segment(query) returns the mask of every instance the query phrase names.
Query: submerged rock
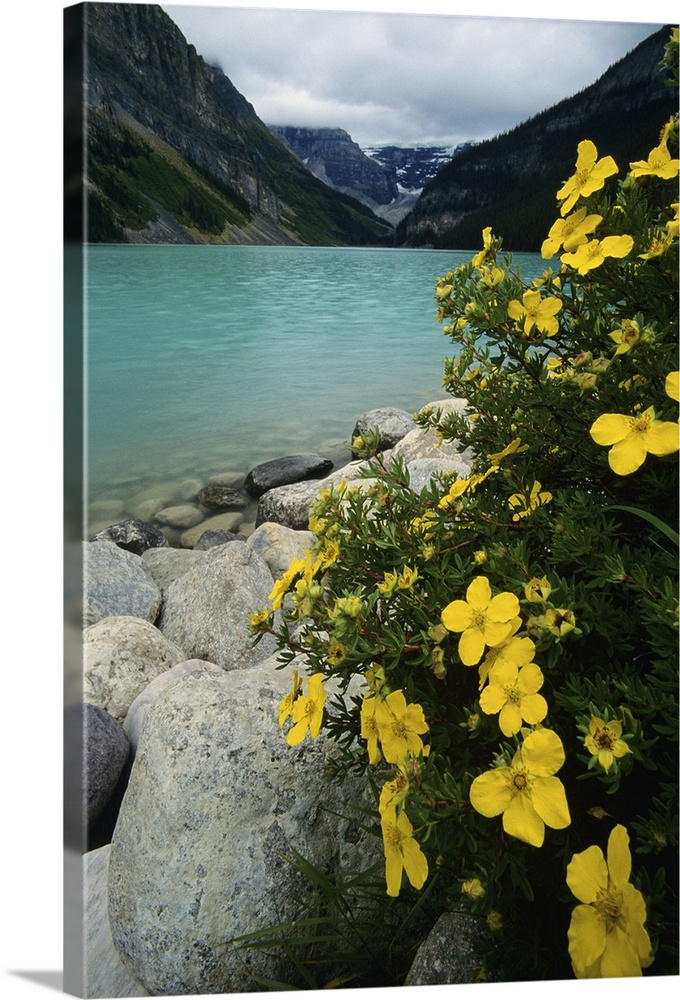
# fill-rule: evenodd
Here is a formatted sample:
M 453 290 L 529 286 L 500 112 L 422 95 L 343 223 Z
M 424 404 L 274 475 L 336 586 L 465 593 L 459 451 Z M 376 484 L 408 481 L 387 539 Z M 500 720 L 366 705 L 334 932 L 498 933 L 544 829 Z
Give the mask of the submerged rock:
M 124 550 L 140 555 L 149 548 L 168 546 L 168 541 L 161 531 L 148 522 L 134 518 L 130 518 L 111 525 L 105 529 L 96 533 L 93 537 L 92 541 L 108 541 L 112 542 Z

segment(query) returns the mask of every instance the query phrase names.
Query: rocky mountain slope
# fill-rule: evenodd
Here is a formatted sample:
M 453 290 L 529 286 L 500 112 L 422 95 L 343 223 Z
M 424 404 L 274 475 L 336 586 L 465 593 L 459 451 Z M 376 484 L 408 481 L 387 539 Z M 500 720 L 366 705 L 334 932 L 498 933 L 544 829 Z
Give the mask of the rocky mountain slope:
M 69 51 L 78 49 L 72 38 L 80 32 L 87 41 L 86 69 L 88 240 L 92 242 L 205 243 L 291 243 L 335 245 L 391 243 L 392 228 L 356 200 L 333 190 L 313 176 L 278 138 L 273 135 L 221 70 L 207 64 L 163 10 L 154 5 L 88 3 L 65 11 Z M 66 151 L 67 163 L 77 158 L 72 147 Z M 66 108 L 67 120 L 74 120 L 73 109 Z
M 595 83 L 502 135 L 464 150 L 448 163 L 424 189 L 414 208 L 397 226 L 398 245 L 469 249 L 479 246 L 482 228 L 491 224 L 497 234 L 503 237 L 505 249 L 537 251 L 555 216 L 555 191 L 573 171 L 578 142 L 585 137 L 593 141 L 602 155 L 611 154 L 621 169 L 625 169 L 629 161 L 645 155 L 656 143 L 660 127 L 678 108 L 678 92 L 666 85 L 659 64 L 671 29 L 664 28 L 654 33 L 606 71 Z

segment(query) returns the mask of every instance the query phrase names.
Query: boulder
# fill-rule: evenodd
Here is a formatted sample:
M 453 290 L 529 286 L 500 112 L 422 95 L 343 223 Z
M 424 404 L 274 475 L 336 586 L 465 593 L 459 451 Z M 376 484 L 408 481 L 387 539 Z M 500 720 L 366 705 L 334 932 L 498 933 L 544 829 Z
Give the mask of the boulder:
M 168 546 L 168 542 L 163 533 L 151 524 L 135 518 L 131 518 L 112 525 L 103 530 L 96 533 L 93 537 L 92 541 L 110 541 L 127 551 L 140 555 L 149 548 Z
M 305 530 L 294 530 L 284 525 L 272 522 L 264 522 L 248 538 L 246 544 L 259 554 L 268 565 L 274 579 L 279 579 L 288 568 L 293 560 L 303 558 L 307 549 L 312 549 L 315 542 L 315 536 L 312 532 Z
M 85 819 L 88 825 L 92 824 L 99 816 L 111 797 L 122 773 L 130 752 L 130 744 L 121 724 L 102 708 L 85 702 L 82 717 L 84 745 L 83 776 L 85 788 Z
M 284 457 L 260 464 L 252 469 L 246 477 L 244 486 L 248 493 L 256 498 L 261 496 L 270 489 L 307 480 L 311 478 L 320 478 L 330 472 L 333 466 L 332 461 L 313 454 L 303 454 Z
M 203 551 L 232 541 L 239 540 L 239 535 L 233 532 L 222 529 L 208 529 L 200 535 L 194 547 L 194 551 Z
M 480 947 L 484 930 L 484 922 L 465 911 L 443 913 L 437 921 L 432 930 L 420 946 L 405 981 L 404 986 L 420 986 L 475 983 L 479 981 L 479 974 L 484 965 Z
M 168 548 L 164 549 L 149 550 L 142 555 L 142 563 L 145 570 L 158 586 L 162 593 L 175 580 L 187 572 L 203 558 L 201 554 L 189 549 Z
M 384 407 L 367 411 L 357 419 L 352 436 L 352 440 L 366 432 L 377 428 L 380 432 L 379 445 L 379 450 L 383 451 L 393 448 L 395 444 L 414 428 L 413 414 L 405 410 L 391 407 Z
M 109 912 L 113 941 L 130 975 L 154 995 L 185 995 L 245 992 L 258 988 L 249 975 L 271 979 L 280 974 L 274 949 L 239 948 L 232 943 L 238 936 L 305 916 L 305 901 L 318 905 L 317 888 L 286 861 L 293 848 L 324 872 L 364 870 L 383 856 L 380 838 L 363 834 L 360 825 L 366 819 L 357 809 L 370 804 L 357 779 L 348 777 L 342 785 L 326 783 L 321 775 L 335 745 L 323 734 L 290 749 L 278 727 L 278 703 L 290 688 L 291 670 L 278 670 L 275 658 L 227 676 L 191 672 L 161 694 L 148 713 L 113 839 L 109 867 Z
M 220 510 L 229 510 L 242 509 L 246 504 L 245 498 L 234 489 L 224 485 L 212 484 L 202 488 L 198 494 L 198 502 L 203 506 L 209 509 Z
M 125 998 L 150 996 L 143 986 L 132 979 L 113 944 L 108 915 L 108 869 L 111 846 L 107 844 L 77 859 L 83 871 L 70 877 L 82 879 L 83 895 L 83 919 L 80 914 L 74 915 L 73 933 L 83 934 L 83 981 L 77 995 L 86 998 Z
M 431 429 L 424 429 L 416 426 L 395 445 L 392 453 L 394 457 L 401 457 L 410 468 L 414 460 L 433 459 L 438 471 L 447 472 L 454 471 L 463 477 L 469 474 L 473 457 L 472 452 L 461 450 L 456 441 L 440 442 L 435 431 Z M 465 413 L 466 400 L 454 398 L 448 398 L 430 403 L 429 406 L 434 410 L 441 410 L 442 416 L 452 413 Z
M 360 470 L 367 463 L 356 461 L 350 463 L 323 479 L 318 481 L 296 483 L 270 490 L 261 497 L 259 501 L 256 522 L 257 527 L 268 521 L 278 523 L 297 531 L 307 530 L 311 508 L 322 489 L 339 486 L 343 480 L 366 490 L 375 480 L 358 478 Z
M 185 650 L 188 658 L 204 659 L 228 670 L 241 669 L 269 655 L 275 649 L 273 636 L 265 636 L 255 648 L 248 630 L 248 616 L 263 607 L 273 586 L 273 577 L 265 561 L 244 542 L 235 541 L 203 552 L 203 558 L 186 573 L 170 584 L 164 594 L 164 603 L 158 626 L 165 636 Z
M 90 609 L 91 616 L 105 617 L 125 615 L 155 621 L 161 606 L 161 591 L 144 570 L 140 556 L 125 550 L 111 541 L 102 541 L 83 542 L 83 606 Z
M 180 537 L 180 545 L 184 548 L 194 548 L 198 541 L 206 531 L 222 530 L 229 531 L 233 533 L 237 532 L 243 520 L 243 515 L 239 512 L 228 512 L 207 518 L 201 523 L 183 532 Z
M 85 700 L 109 712 L 121 724 L 130 706 L 139 693 L 157 676 L 176 664 L 189 658 L 179 646 L 146 620 L 130 616 L 111 616 L 86 628 L 83 633 L 83 652 L 84 672 L 83 687 Z
M 162 692 L 174 684 L 189 672 L 210 672 L 224 674 L 223 669 L 215 664 L 199 659 L 192 659 L 177 664 L 156 677 L 135 699 L 128 710 L 122 727 L 127 737 L 132 755 L 136 754 L 139 738 L 148 710 Z
M 197 507 L 192 504 L 187 503 L 164 508 L 158 511 L 155 516 L 156 521 L 161 524 L 180 529 L 187 529 L 201 523 L 205 517 L 204 513 Z

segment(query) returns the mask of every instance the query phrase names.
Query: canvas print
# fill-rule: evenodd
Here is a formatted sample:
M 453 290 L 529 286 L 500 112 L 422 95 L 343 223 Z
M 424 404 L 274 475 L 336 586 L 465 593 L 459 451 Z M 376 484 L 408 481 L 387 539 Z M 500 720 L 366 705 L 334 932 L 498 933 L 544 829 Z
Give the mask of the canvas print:
M 92 2 L 64 9 L 65 103 L 65 990 L 81 997 L 195 996 L 255 992 L 655 978 L 657 985 L 678 974 L 678 26 L 670 24 Z

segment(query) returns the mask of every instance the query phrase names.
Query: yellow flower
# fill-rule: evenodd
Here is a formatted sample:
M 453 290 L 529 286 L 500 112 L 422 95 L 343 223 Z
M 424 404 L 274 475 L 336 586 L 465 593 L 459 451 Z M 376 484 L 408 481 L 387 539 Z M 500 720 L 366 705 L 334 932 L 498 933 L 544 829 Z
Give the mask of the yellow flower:
M 538 848 L 543 844 L 546 825 L 554 829 L 564 829 L 571 821 L 563 785 L 555 775 L 565 761 L 565 755 L 561 740 L 552 730 L 540 729 L 529 734 L 515 754 L 510 765 L 497 767 L 476 777 L 470 787 L 470 803 L 477 812 L 489 818 L 503 814 L 503 828 L 506 833 Z
M 379 692 L 384 686 L 386 683 L 386 678 L 384 668 L 378 664 L 374 664 L 366 670 L 365 679 L 371 691 L 375 693 Z
M 383 576 L 383 580 L 376 585 L 377 589 L 385 596 L 390 596 L 393 592 L 397 585 L 397 574 L 392 572 L 384 571 Z
M 262 608 L 262 609 L 249 615 L 249 625 L 251 629 L 255 630 L 269 619 L 270 611 L 266 608 Z
M 582 275 L 599 266 L 609 257 L 622 258 L 628 255 L 632 249 L 634 244 L 633 238 L 627 235 L 605 237 L 602 241 L 593 240 L 578 247 L 575 252 L 563 254 L 559 259 L 565 264 L 577 270 Z
M 658 232 L 650 241 L 648 249 L 645 253 L 638 254 L 639 259 L 649 260 L 663 255 L 673 243 L 673 238 L 670 233 L 664 233 Z
M 622 729 L 622 724 L 619 720 L 606 721 L 592 715 L 589 726 L 589 732 L 584 739 L 584 744 L 591 754 L 597 757 L 599 763 L 607 773 L 616 759 L 622 757 L 630 752 L 630 748 L 626 742 L 621 739 Z
M 639 976 L 653 961 L 651 942 L 644 926 L 647 914 L 643 895 L 630 883 L 631 857 L 627 830 L 619 823 L 609 835 L 606 860 L 600 847 L 594 845 L 574 855 L 567 867 L 566 880 L 571 891 L 582 902 L 574 908 L 568 932 L 568 948 L 575 976 L 579 978 L 613 978 Z
M 323 684 L 323 674 L 319 672 L 309 678 L 307 696 L 298 696 L 294 702 L 291 713 L 293 725 L 287 735 L 286 740 L 289 746 L 294 746 L 300 744 L 308 731 L 312 737 L 318 737 L 321 727 L 326 694 Z
M 607 413 L 599 416 L 590 429 L 590 434 L 596 444 L 604 446 L 613 446 L 608 453 L 608 462 L 613 471 L 619 475 L 628 475 L 636 471 L 644 462 L 648 453 L 658 456 L 667 455 L 679 450 L 678 423 L 656 420 L 654 407 L 650 407 L 641 414 L 634 416 Z
M 390 809 L 400 809 L 408 796 L 410 785 L 406 768 L 403 764 L 399 764 L 396 776 L 382 787 L 379 799 L 379 812 L 382 816 Z
M 525 596 L 528 601 L 538 603 L 544 603 L 549 598 L 552 588 L 546 577 L 540 578 L 533 577 L 525 586 Z
M 492 227 L 487 227 L 482 230 L 483 245 L 483 249 L 480 251 L 472 258 L 471 263 L 473 267 L 480 267 L 491 253 L 492 235 Z
M 519 613 L 519 601 L 515 595 L 505 591 L 493 597 L 487 577 L 478 576 L 469 585 L 466 592 L 466 600 L 455 600 L 445 607 L 441 615 L 442 624 L 451 632 L 462 632 L 458 646 L 459 655 L 463 664 L 472 666 L 478 663 L 483 654 L 485 645 L 494 646 L 506 639 L 512 633 L 513 621 Z
M 297 698 L 301 690 L 302 684 L 298 671 L 294 668 L 293 673 L 293 686 L 292 691 L 283 698 L 279 705 L 279 727 L 283 728 L 285 721 L 291 716 L 293 705 Z
M 329 643 L 327 651 L 327 660 L 331 666 L 338 666 L 345 658 L 347 654 L 346 648 L 341 642 L 334 640 Z
M 394 897 L 398 896 L 404 871 L 414 889 L 421 889 L 428 877 L 428 866 L 426 858 L 413 835 L 413 827 L 404 810 L 398 812 L 393 808 L 386 811 L 381 817 L 381 826 L 386 864 L 386 872 L 387 894 Z
M 438 509 L 447 510 L 455 500 L 459 499 L 463 495 L 470 485 L 471 481 L 469 478 L 457 480 L 452 484 L 447 493 L 441 499 L 438 504 Z
M 635 320 L 624 319 L 621 323 L 621 327 L 607 335 L 618 345 L 614 355 L 619 355 L 628 352 L 632 347 L 636 345 L 640 338 L 640 332 L 638 324 Z
M 666 376 L 665 383 L 665 391 L 668 396 L 677 401 L 680 401 L 679 388 L 679 379 L 680 371 L 673 371 Z
M 418 574 L 417 569 L 408 566 L 404 566 L 403 570 L 397 577 L 396 585 L 398 589 L 410 589 L 418 578 Z
M 473 553 L 473 558 L 476 565 L 481 565 L 487 562 L 488 558 L 487 553 L 483 550 L 478 550 Z
M 679 231 L 679 218 L 680 202 L 670 204 L 672 209 L 674 209 L 674 218 L 666 222 L 665 227 L 670 237 L 678 237 Z
M 557 193 L 557 199 L 564 202 L 559 212 L 563 216 L 567 215 L 580 197 L 587 197 L 604 186 L 605 179 L 618 171 L 618 167 L 611 156 L 606 156 L 599 161 L 597 159 L 597 148 L 591 140 L 582 140 L 577 146 L 577 157 L 574 174 L 565 182 Z
M 560 218 L 554 223 L 542 245 L 541 250 L 542 257 L 548 259 L 554 256 L 561 247 L 569 253 L 587 241 L 588 235 L 594 231 L 602 220 L 602 215 L 587 215 L 587 210 L 584 206 L 565 218 Z
M 482 898 L 485 894 L 485 889 L 479 878 L 474 877 L 463 882 L 461 886 L 461 893 L 471 899 L 476 900 Z
M 518 616 L 512 624 L 512 629 L 510 635 L 500 643 L 490 648 L 479 667 L 479 690 L 482 690 L 490 672 L 496 663 L 505 662 L 513 664 L 519 668 L 530 663 L 533 659 L 536 649 L 535 645 L 532 639 L 528 637 L 519 637 L 515 635 L 521 625 L 521 620 Z
M 509 301 L 507 309 L 508 315 L 517 322 L 524 320 L 524 334 L 528 336 L 534 325 L 540 330 L 550 336 L 555 335 L 560 327 L 556 315 L 562 307 L 560 300 L 554 297 L 548 297 L 541 299 L 540 291 L 529 289 L 523 293 L 522 303 L 516 299 Z
M 486 922 L 487 926 L 492 932 L 500 930 L 503 926 L 503 917 L 497 910 L 490 910 L 486 918 Z
M 521 446 L 521 440 L 519 437 L 514 439 L 500 452 L 487 455 L 488 460 L 495 465 L 504 458 L 512 454 L 518 454 L 528 449 L 529 446 L 525 444 Z
M 568 609 L 558 609 L 552 608 L 547 610 L 544 616 L 544 620 L 548 630 L 559 637 L 562 637 L 575 628 L 575 617 L 572 611 Z
M 548 491 L 541 491 L 541 483 L 535 479 L 528 498 L 525 494 L 514 494 L 508 498 L 508 506 L 515 511 L 511 520 L 516 521 L 533 513 L 537 507 L 548 503 L 553 499 L 552 494 Z
M 506 738 L 515 735 L 522 728 L 522 720 L 532 726 L 542 722 L 547 714 L 548 706 L 544 697 L 537 693 L 544 683 L 544 677 L 541 670 L 534 662 L 519 668 L 514 664 L 503 660 L 496 663 L 490 671 L 488 684 L 480 696 L 480 707 L 485 714 L 499 714 L 499 727 Z
M 378 699 L 372 695 L 367 694 L 363 700 L 360 713 L 361 728 L 360 733 L 362 739 L 366 740 L 368 744 L 367 748 L 370 765 L 376 764 L 382 759 L 382 755 L 378 746 L 379 732 L 376 717 L 376 708 L 378 704 Z
M 427 732 L 429 728 L 425 720 L 422 706 L 413 703 L 407 704 L 402 689 L 389 694 L 383 699 L 379 699 L 375 707 L 375 718 L 383 755 L 386 761 L 393 763 L 402 762 L 408 754 L 416 756 L 423 751 L 423 744 L 420 735 Z
M 630 172 L 632 177 L 649 176 L 654 176 L 664 179 L 671 179 L 677 176 L 680 168 L 680 160 L 671 158 L 670 153 L 664 141 L 651 151 L 647 161 L 642 160 L 630 163 Z
M 272 610 L 278 610 L 284 597 L 291 588 L 294 580 L 300 575 L 307 581 L 311 581 L 321 565 L 321 561 L 318 556 L 313 562 L 313 553 L 309 550 L 305 550 L 305 558 L 293 559 L 288 568 L 280 579 L 276 581 L 268 598 L 272 603 Z

